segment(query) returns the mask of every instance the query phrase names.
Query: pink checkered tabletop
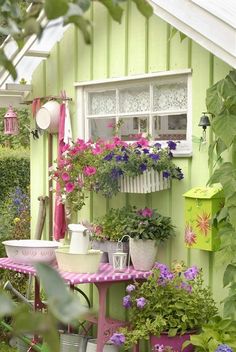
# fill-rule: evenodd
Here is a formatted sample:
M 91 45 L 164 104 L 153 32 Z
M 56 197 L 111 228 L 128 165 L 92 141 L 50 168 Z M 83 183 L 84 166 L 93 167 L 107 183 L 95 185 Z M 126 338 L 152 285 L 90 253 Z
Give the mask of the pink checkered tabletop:
M 106 263 L 101 263 L 98 272 L 93 274 L 82 274 L 65 272 L 58 270 L 57 266 L 53 265 L 54 268 L 57 269 L 63 279 L 68 283 L 73 284 L 88 283 L 107 282 L 126 281 L 134 279 L 144 279 L 149 276 L 150 272 L 136 271 L 132 266 L 124 272 L 120 273 L 119 272 L 115 272 L 113 268 L 110 264 Z M 36 269 L 32 266 L 13 263 L 11 259 L 7 258 L 0 258 L 0 268 L 15 271 L 20 273 L 27 274 L 36 275 Z

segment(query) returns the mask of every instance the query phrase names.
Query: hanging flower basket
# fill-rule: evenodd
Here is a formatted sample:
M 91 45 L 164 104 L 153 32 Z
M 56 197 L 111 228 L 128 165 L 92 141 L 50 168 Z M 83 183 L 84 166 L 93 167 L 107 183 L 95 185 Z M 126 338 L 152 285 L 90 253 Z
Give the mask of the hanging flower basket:
M 168 178 L 164 178 L 162 172 L 158 172 L 152 169 L 153 170 L 146 170 L 143 174 L 133 177 L 126 176 L 122 176 L 119 181 L 120 192 L 135 193 L 139 193 L 141 194 L 155 192 L 163 190 L 170 188 L 170 181 Z

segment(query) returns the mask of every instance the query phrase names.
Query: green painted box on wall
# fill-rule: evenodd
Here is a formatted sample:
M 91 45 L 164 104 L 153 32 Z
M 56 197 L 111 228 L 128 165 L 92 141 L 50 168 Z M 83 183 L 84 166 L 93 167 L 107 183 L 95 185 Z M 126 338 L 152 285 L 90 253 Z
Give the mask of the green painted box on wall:
M 215 213 L 222 207 L 224 202 L 224 198 L 222 189 L 218 186 L 212 187 L 196 187 L 190 190 L 184 194 L 185 200 L 185 243 L 188 248 L 195 248 L 210 251 L 215 251 L 219 249 L 220 241 L 217 235 L 217 230 L 211 226 L 211 220 Z

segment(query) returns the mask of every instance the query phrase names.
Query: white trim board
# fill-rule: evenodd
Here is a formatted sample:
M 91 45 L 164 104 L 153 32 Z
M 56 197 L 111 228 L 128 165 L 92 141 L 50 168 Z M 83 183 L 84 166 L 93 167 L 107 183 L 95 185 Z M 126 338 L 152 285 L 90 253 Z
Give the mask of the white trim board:
M 225 19 L 223 20 L 216 15 L 195 3 L 195 2 L 187 0 L 149 0 L 154 9 L 155 14 L 170 24 L 209 51 L 236 69 L 236 30 L 230 23 L 226 23 Z

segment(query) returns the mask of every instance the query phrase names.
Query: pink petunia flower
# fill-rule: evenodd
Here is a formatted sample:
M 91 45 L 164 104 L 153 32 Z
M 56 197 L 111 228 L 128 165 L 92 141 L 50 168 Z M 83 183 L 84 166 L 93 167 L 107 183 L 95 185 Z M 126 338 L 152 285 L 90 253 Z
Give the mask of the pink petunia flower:
M 95 155 L 101 154 L 103 151 L 103 150 L 100 145 L 96 144 L 95 148 L 92 150 L 92 154 Z
M 140 211 L 140 212 L 143 217 L 150 217 L 148 218 L 152 217 L 153 213 L 153 210 L 149 208 L 145 208 Z
M 75 186 L 72 182 L 68 182 L 65 186 L 67 194 L 68 193 L 70 193 L 74 190 Z
M 137 145 L 141 145 L 143 147 L 148 147 L 149 146 L 149 142 L 146 138 L 142 137 L 137 141 Z
M 63 172 L 61 176 L 62 180 L 66 182 L 70 180 L 70 176 L 67 172 Z
M 85 166 L 83 170 L 84 175 L 89 176 L 91 176 L 97 173 L 95 172 L 97 171 L 95 167 L 91 166 Z
M 107 128 L 111 128 L 111 129 L 115 128 L 115 123 L 111 122 L 110 122 L 107 124 Z

